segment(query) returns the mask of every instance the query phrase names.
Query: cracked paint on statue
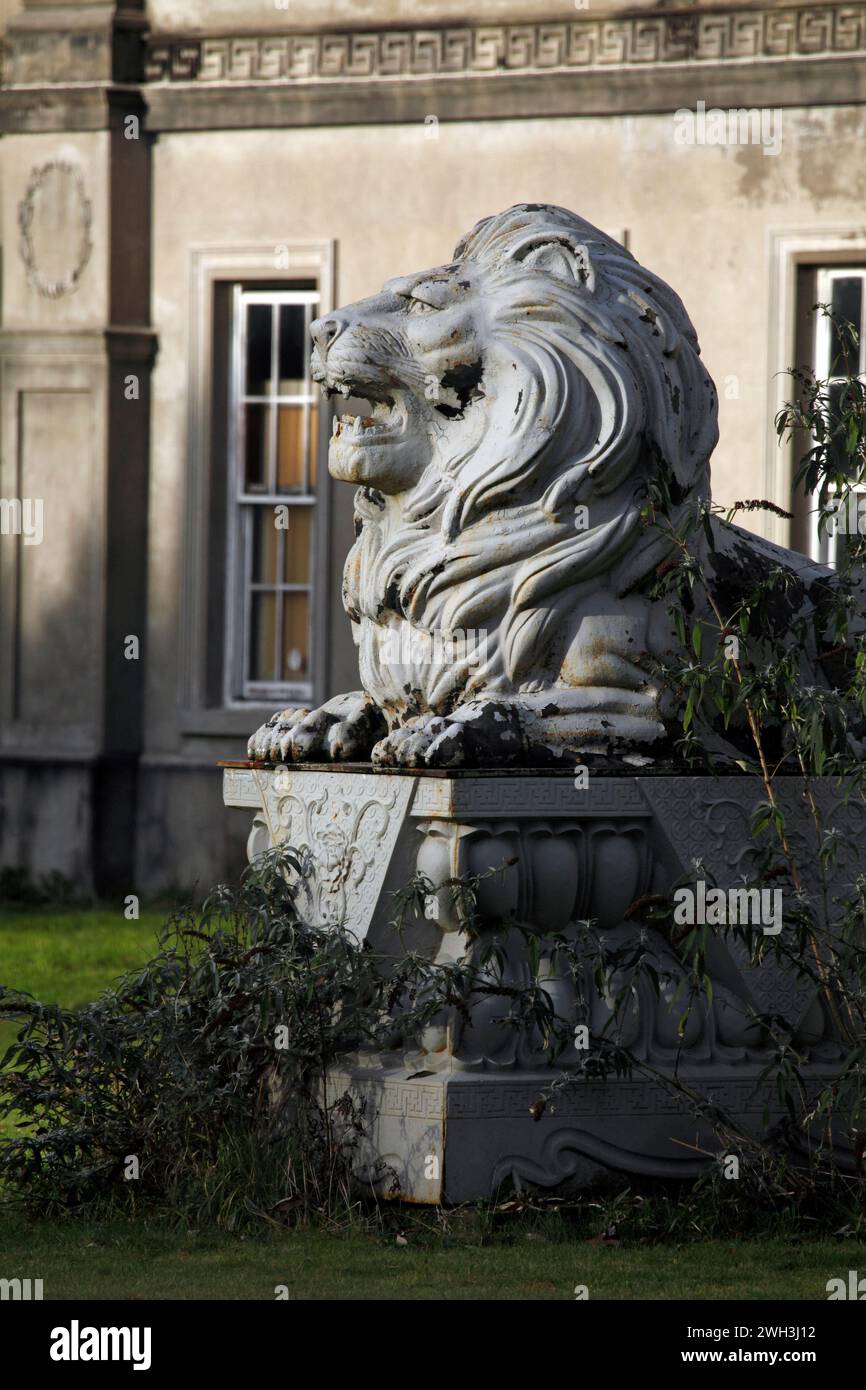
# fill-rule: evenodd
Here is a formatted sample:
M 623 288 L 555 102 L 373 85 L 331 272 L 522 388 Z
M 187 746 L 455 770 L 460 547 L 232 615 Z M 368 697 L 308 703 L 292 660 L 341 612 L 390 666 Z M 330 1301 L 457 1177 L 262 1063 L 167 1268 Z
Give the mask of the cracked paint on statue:
M 328 701 L 318 709 L 278 711 L 250 740 L 249 755 L 259 761 L 370 761 L 379 767 L 442 768 L 566 765 L 582 754 L 669 756 L 680 729 L 676 705 L 656 673 L 660 663 L 676 664 L 680 655 L 665 601 L 649 597 L 660 569 L 675 562 L 674 546 L 641 515 L 650 483 L 663 478 L 674 501 L 673 525 L 710 494 L 709 459 L 717 441 L 717 391 L 701 360 L 696 333 L 677 294 L 609 236 L 563 208 L 525 203 L 481 222 L 461 241 L 448 265 L 388 281 L 379 293 L 313 323 L 312 375 L 328 395 L 367 399 L 368 412 L 335 420 L 328 457 L 331 476 L 356 485 L 355 542 L 344 567 L 343 599 L 358 649 L 361 689 Z M 771 638 L 787 632 L 795 616 L 815 610 L 830 572 L 715 517 L 699 558 L 729 611 L 773 568 L 783 569 L 791 584 L 779 589 Z M 819 636 L 799 653 L 803 684 L 831 683 L 835 673 L 823 670 Z M 447 656 L 455 632 L 484 631 L 484 651 Z M 692 618 L 716 626 L 699 583 Z M 716 747 L 735 751 L 716 730 Z

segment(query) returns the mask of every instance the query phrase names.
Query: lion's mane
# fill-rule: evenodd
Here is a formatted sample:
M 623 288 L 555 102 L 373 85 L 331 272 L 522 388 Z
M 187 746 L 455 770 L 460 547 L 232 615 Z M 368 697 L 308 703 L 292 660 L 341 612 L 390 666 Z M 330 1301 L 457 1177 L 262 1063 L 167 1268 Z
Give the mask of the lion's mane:
M 718 437 L 716 388 L 701 361 L 696 333 L 678 296 L 613 239 L 569 211 L 554 206 L 522 204 L 479 223 L 455 248 L 454 263 L 471 262 L 482 269 L 490 307 L 491 350 L 520 374 L 520 409 L 508 422 L 497 421 L 494 390 L 485 440 L 468 456 L 448 456 L 447 431 L 440 456 L 404 498 L 399 527 L 377 536 L 377 503 L 362 491 L 356 505 L 367 536 L 361 536 L 364 589 L 381 599 L 392 594 L 395 607 L 414 627 L 430 634 L 485 629 L 488 641 L 481 667 L 449 663 L 417 679 L 431 710 L 482 690 L 539 689 L 557 677 L 550 665 L 551 642 L 586 589 L 606 582 L 620 595 L 637 584 L 660 559 L 660 537 L 642 524 L 640 513 L 650 479 L 663 473 L 676 502 L 709 495 L 709 459 Z M 362 639 L 360 657 L 365 686 L 374 694 L 390 679 Z M 575 527 L 575 507 L 586 506 L 590 523 L 583 531 Z M 357 597 L 346 592 L 350 611 Z

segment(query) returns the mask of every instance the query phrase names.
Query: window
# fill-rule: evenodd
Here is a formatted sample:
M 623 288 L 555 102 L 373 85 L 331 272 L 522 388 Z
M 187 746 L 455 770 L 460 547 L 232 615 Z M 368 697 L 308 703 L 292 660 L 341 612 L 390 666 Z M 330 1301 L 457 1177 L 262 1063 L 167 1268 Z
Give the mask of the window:
M 330 311 L 334 301 L 334 242 L 299 239 L 194 246 L 190 250 L 191 296 L 185 466 L 176 477 L 184 524 L 177 632 L 179 723 L 185 736 L 241 739 L 281 703 L 320 704 L 334 690 L 346 688 L 344 643 L 330 641 L 332 625 L 341 621 L 339 568 L 330 563 L 334 503 L 326 467 L 332 409 L 307 379 L 308 344 L 303 324 Z M 263 672 L 252 669 L 252 621 L 260 621 L 258 645 L 263 654 L 266 630 L 275 638 L 293 618 L 284 596 L 295 592 L 308 604 L 307 652 L 294 637 L 288 648 L 300 653 L 301 670 L 284 672 L 289 652 L 284 649 Z M 259 366 L 246 366 L 254 345 L 242 341 L 254 295 L 270 312 L 270 355 L 262 372 L 261 316 L 252 326 Z M 268 537 L 275 549 L 255 552 L 254 513 L 269 509 L 273 524 L 276 504 L 287 507 L 288 530 Z M 246 471 L 246 414 L 253 430 L 264 421 L 259 468 Z M 287 487 L 290 421 L 302 441 L 293 454 L 304 487 Z M 351 498 L 336 520 L 343 534 L 351 536 Z M 282 304 L 291 311 L 280 339 Z M 293 382 L 299 389 L 280 393 L 280 381 Z M 253 602 L 253 593 L 269 591 L 274 597 Z M 308 529 L 299 518 L 299 508 L 307 508 Z M 305 463 L 304 431 L 310 444 Z M 284 607 L 278 630 L 276 609 Z
M 314 604 L 321 599 L 314 587 L 319 439 L 319 391 L 309 379 L 310 324 L 319 314 L 320 295 L 311 281 L 284 288 L 234 286 L 232 309 L 232 351 L 228 453 L 228 607 L 226 672 L 228 701 L 307 702 L 313 697 Z
M 811 316 L 813 342 L 812 367 L 817 378 L 829 381 L 829 395 L 836 409 L 842 405 L 846 377 L 852 375 L 865 376 L 866 364 L 863 334 L 866 327 L 866 268 L 845 266 L 818 267 L 812 281 L 815 296 L 808 308 L 817 303 L 829 305 L 834 320 L 816 310 Z M 818 530 L 819 515 L 816 498 L 808 499 L 809 523 L 807 534 L 808 552 L 812 559 L 831 565 L 839 563 L 847 531 L 857 529 L 858 495 L 852 493 L 841 510 L 838 522 Z M 842 323 L 854 324 L 857 335 L 856 340 L 839 328 Z M 840 449 L 836 461 L 840 471 L 844 471 L 845 452 Z

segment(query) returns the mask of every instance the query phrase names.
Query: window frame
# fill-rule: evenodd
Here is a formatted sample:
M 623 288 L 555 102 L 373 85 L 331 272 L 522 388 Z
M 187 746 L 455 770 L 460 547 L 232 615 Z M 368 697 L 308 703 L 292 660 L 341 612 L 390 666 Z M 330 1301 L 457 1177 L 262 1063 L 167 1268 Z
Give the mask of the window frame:
M 202 245 L 190 247 L 190 327 L 188 361 L 187 436 L 184 488 L 183 557 L 178 633 L 178 694 L 180 731 L 183 735 L 220 738 L 245 735 L 275 709 L 271 698 L 239 699 L 227 693 L 224 670 L 216 692 L 209 695 L 207 656 L 214 584 L 225 594 L 227 554 L 221 573 L 209 572 L 209 520 L 214 489 L 214 428 L 212 405 L 215 358 L 215 291 L 237 283 L 271 285 L 280 282 L 316 281 L 320 298 L 319 313 L 328 313 L 334 306 L 335 241 L 281 239 L 263 243 Z M 330 571 L 331 486 L 326 464 L 332 410 L 323 399 L 318 412 L 317 543 L 312 567 L 313 587 L 318 596 L 311 655 L 313 702 L 322 702 L 327 691 L 331 595 L 335 580 Z
M 866 226 L 844 226 L 790 227 L 770 230 L 768 234 L 769 286 L 769 311 L 767 369 L 765 380 L 763 496 L 790 511 L 794 495 L 793 481 L 796 469 L 795 446 L 792 441 L 780 443 L 775 426 L 776 417 L 791 394 L 791 377 L 787 374 L 792 365 L 802 365 L 804 359 L 797 360 L 799 314 L 798 275 L 803 269 L 866 264 Z M 761 514 L 753 523 L 767 538 L 782 545 L 791 546 L 792 522 L 770 514 Z
M 864 330 L 866 326 L 866 260 L 861 264 L 816 265 L 816 303 L 832 304 L 832 284 L 835 279 L 859 279 L 861 286 L 858 375 L 862 379 L 866 378 Z M 812 560 L 833 568 L 837 566 L 845 534 L 841 527 L 827 527 L 819 534 L 819 514 L 817 506 L 810 511 L 809 542 L 809 555 Z M 831 371 L 830 355 L 832 336 L 832 326 L 828 316 L 815 312 L 812 345 L 812 368 L 817 378 L 832 384 L 847 379 Z M 865 495 L 862 490 L 851 494 L 855 496 Z
M 248 314 L 244 306 L 267 304 L 275 310 L 284 304 L 308 307 L 305 326 L 321 314 L 321 297 L 318 289 L 255 290 L 236 282 L 232 288 L 231 345 L 231 382 L 229 394 L 227 536 L 226 634 L 224 660 L 224 703 L 307 703 L 315 699 L 313 670 L 316 657 L 317 610 L 328 598 L 316 588 L 316 560 L 321 522 L 320 492 L 311 493 L 309 486 L 311 436 L 310 408 L 304 410 L 302 438 L 305 490 L 303 495 L 274 491 L 250 492 L 242 485 L 245 469 L 244 405 L 263 404 L 271 407 L 268 431 L 268 457 L 276 468 L 280 405 L 323 406 L 314 384 L 300 395 L 251 395 L 245 388 Z M 252 532 L 256 507 L 271 508 L 281 505 L 312 508 L 313 514 L 309 583 L 287 583 L 277 578 L 273 585 L 262 585 L 280 596 L 276 605 L 275 654 L 280 647 L 284 593 L 305 592 L 309 597 L 309 630 L 310 676 L 304 681 L 253 680 L 249 678 L 253 594 L 258 591 L 250 570 L 253 547 Z M 279 313 L 273 312 L 271 330 L 271 370 L 278 350 Z M 321 468 L 317 468 L 317 490 L 321 482 Z M 284 539 L 277 552 L 283 554 Z

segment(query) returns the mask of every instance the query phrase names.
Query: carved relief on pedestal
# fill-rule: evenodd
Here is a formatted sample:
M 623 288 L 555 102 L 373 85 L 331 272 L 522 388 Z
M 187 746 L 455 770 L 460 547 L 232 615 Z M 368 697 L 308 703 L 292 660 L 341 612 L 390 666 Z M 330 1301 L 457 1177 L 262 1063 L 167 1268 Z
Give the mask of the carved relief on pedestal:
M 289 844 L 311 861 L 301 911 L 321 924 L 341 922 L 386 953 L 396 911 L 389 890 L 405 886 L 415 869 L 429 881 L 424 951 L 444 967 L 463 962 L 477 970 L 465 1009 L 444 1009 L 420 1032 L 395 1011 L 392 1047 L 362 1059 L 343 1083 L 365 1097 L 371 1119 L 370 1162 L 386 1156 L 406 1192 L 425 1202 L 443 1198 L 413 1166 L 414 1155 L 448 1150 L 449 1192 L 454 1201 L 489 1194 L 510 1175 L 545 1186 L 590 1180 L 594 1164 L 660 1176 L 698 1174 L 703 1162 L 693 1149 L 699 1116 L 643 1069 L 662 1077 L 674 1074 L 750 1127 L 777 1102 L 762 1079 L 768 1060 L 767 1038 L 752 1009 L 800 1019 L 794 1043 L 802 1050 L 807 1084 L 818 1086 L 837 1064 L 838 1053 L 815 991 L 768 955 L 757 970 L 719 934 L 705 950 L 713 997 L 690 996 L 678 934 L 647 919 L 645 897 L 665 896 L 695 858 L 703 858 L 709 876 L 728 887 L 751 872 L 748 825 L 754 788 L 746 779 L 691 777 L 593 778 L 582 792 L 563 777 L 433 778 L 292 768 L 226 770 L 226 801 L 255 811 L 250 854 L 277 843 Z M 588 1080 L 581 1073 L 585 1028 L 595 1057 L 604 1038 L 632 1057 L 633 1074 Z M 815 788 L 827 825 L 837 825 L 856 846 L 861 812 L 827 784 Z M 536 1015 L 519 1011 L 529 989 L 539 986 L 549 995 L 563 1047 L 553 1059 Z M 808 826 L 798 801 L 800 788 L 793 778 L 783 793 L 793 841 L 805 849 Z M 577 1084 L 557 1092 L 538 1126 L 527 1124 L 528 1111 L 552 1081 L 570 1074 Z M 456 909 L 454 879 L 474 888 L 474 912 Z M 832 891 L 855 877 L 857 862 L 845 850 Z M 650 969 L 631 970 L 638 952 Z
M 76 290 L 92 253 L 91 229 L 92 209 L 81 172 L 72 162 L 53 160 L 32 170 L 25 195 L 18 207 L 18 219 L 21 235 L 19 250 L 30 282 L 41 296 L 57 299 Z
M 631 912 L 652 887 L 657 862 L 650 814 L 629 818 L 545 819 L 421 821 L 417 827 L 424 837 L 417 856 L 417 869 L 438 889 L 428 900 L 428 912 L 440 929 L 439 960 L 466 959 L 479 969 L 479 992 L 469 1001 L 470 1019 L 444 1014 L 415 1041 L 431 1060 L 468 1068 L 543 1068 L 551 1059 L 545 1041 L 535 1029 L 515 1025 L 509 991 L 530 988 L 533 975 L 530 953 L 539 955 L 538 979 L 554 1005 L 558 1027 L 568 1039 L 581 1023 L 596 1037 L 602 1033 L 641 1060 L 661 1063 L 685 1054 L 693 1061 L 742 1059 L 761 1042 L 761 1030 L 749 1020 L 745 1000 L 717 979 L 712 1004 L 690 1000 L 682 984 L 687 971 L 670 941 Z M 467 940 L 465 915 L 454 900 L 449 881 L 457 878 L 473 884 L 476 938 Z M 623 961 L 622 967 L 611 969 L 604 993 L 597 989 L 595 974 L 601 951 Z M 647 970 L 631 972 L 627 961 L 639 953 L 655 973 L 655 984 Z M 566 1068 L 579 1060 L 571 1041 L 556 1059 Z M 613 1017 L 614 1000 L 623 989 L 631 991 L 628 1006 Z M 493 939 L 502 961 L 485 963 Z
M 749 778 L 719 778 L 671 777 L 645 780 L 644 791 L 660 826 L 685 871 L 698 860 L 718 885 L 727 888 L 753 879 L 758 868 L 758 844 L 749 831 L 752 813 L 763 795 L 759 786 Z M 848 802 L 825 782 L 813 786 L 825 830 L 834 827 L 841 832 L 838 860 L 826 867 L 827 885 L 822 885 L 815 822 L 803 798 L 803 783 L 797 777 L 777 782 L 777 795 L 785 813 L 786 835 L 806 891 L 819 902 L 826 890 L 829 900 L 850 891 L 859 866 L 859 846 L 862 842 L 864 809 L 854 798 Z M 815 985 L 790 967 L 784 969 L 768 962 L 753 966 L 744 942 L 731 939 L 729 951 L 758 1012 L 779 1015 L 798 1027 L 794 1037 L 801 1043 L 817 1043 L 824 1031 L 825 1022 Z
M 322 773 L 281 768 L 269 773 L 228 769 L 225 795 L 228 803 L 248 805 L 254 794 L 260 806 L 247 847 L 250 859 L 268 847 L 284 844 L 297 851 L 305 867 L 299 906 L 313 925 L 345 925 L 361 939 L 367 934 L 378 903 L 386 874 L 414 790 L 415 779 L 344 773 Z
M 595 1038 L 604 1033 L 640 1060 L 663 1064 L 684 1055 L 694 1063 L 755 1061 L 765 1041 L 749 1010 L 783 1015 L 799 1025 L 794 1037 L 804 1046 L 821 1042 L 827 1025 L 813 986 L 770 961 L 754 970 L 738 941 L 717 939 L 706 965 L 713 982 L 713 999 L 690 1004 L 682 983 L 687 971 L 672 937 L 647 922 L 640 905 L 645 896 L 665 890 L 695 860 L 703 860 L 711 879 L 728 888 L 750 872 L 746 780 L 695 778 L 596 779 L 582 792 L 565 778 L 431 779 L 293 768 L 226 770 L 226 802 L 257 809 L 248 847 L 251 859 L 270 845 L 290 844 L 308 867 L 299 902 L 305 915 L 318 925 L 343 923 L 362 938 L 374 927 L 387 938 L 395 906 L 384 888 L 390 862 L 399 853 L 407 882 L 413 867 L 432 885 L 426 913 L 434 960 L 478 965 L 482 989 L 469 1002 L 469 1018 L 440 1015 L 419 1035 L 396 1042 L 406 1055 L 425 1054 L 424 1066 L 470 1068 L 544 1068 L 551 1061 L 542 1038 L 507 1021 L 512 993 L 530 987 L 535 966 L 567 1036 L 583 1022 Z M 598 992 L 595 971 L 601 950 L 626 961 L 638 951 L 657 978 L 642 968 L 630 983 L 627 966 L 612 971 L 605 990 Z M 792 842 L 804 848 L 808 828 L 793 785 L 786 794 Z M 466 913 L 454 900 L 454 880 L 473 886 L 475 936 L 467 935 Z M 856 810 L 822 794 L 828 818 L 852 817 Z M 612 1023 L 613 1000 L 632 982 L 631 1000 Z M 494 936 L 501 952 L 502 970 L 482 959 Z M 571 1043 L 556 1060 L 565 1067 L 578 1061 Z

